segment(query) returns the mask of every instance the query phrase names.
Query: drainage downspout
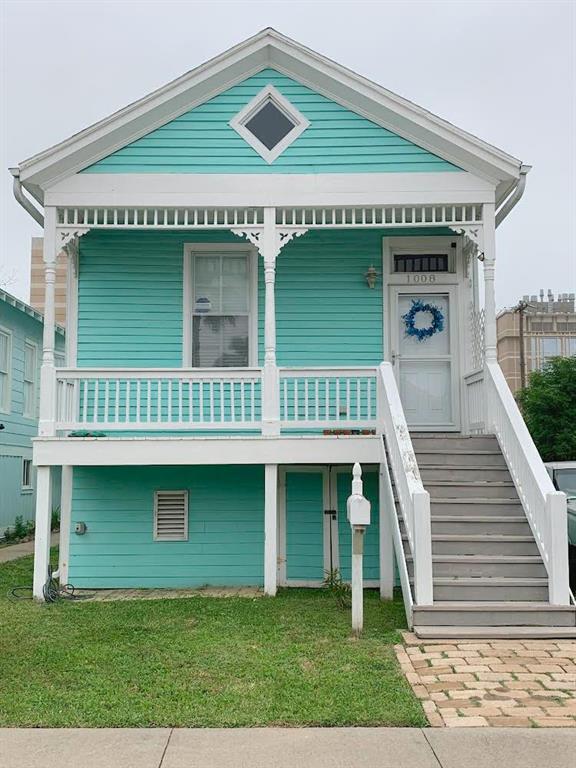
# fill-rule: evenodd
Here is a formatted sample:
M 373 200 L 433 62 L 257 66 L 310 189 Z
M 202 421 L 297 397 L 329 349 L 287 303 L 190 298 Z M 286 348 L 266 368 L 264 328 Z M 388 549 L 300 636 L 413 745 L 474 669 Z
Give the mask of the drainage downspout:
M 13 176 L 13 194 L 18 202 L 32 217 L 43 229 L 44 226 L 44 218 L 42 214 L 31 201 L 24 194 L 19 174 L 19 169 L 14 168 L 9 170 Z
M 526 177 L 532 167 L 527 165 L 522 165 L 520 169 L 520 176 L 518 181 L 510 194 L 501 205 L 496 213 L 495 221 L 495 225 L 497 228 L 500 224 L 509 214 L 523 196 L 526 184 Z

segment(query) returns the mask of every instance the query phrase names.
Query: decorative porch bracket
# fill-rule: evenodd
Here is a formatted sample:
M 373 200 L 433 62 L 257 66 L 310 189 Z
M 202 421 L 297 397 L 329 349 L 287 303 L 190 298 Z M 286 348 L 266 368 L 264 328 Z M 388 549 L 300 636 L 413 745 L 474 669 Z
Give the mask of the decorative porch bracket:
M 276 259 L 283 247 L 296 237 L 303 236 L 308 230 L 304 227 L 277 227 L 276 222 L 276 208 L 264 208 L 264 221 L 262 227 L 240 227 L 230 229 L 234 235 L 246 238 L 258 251 L 263 258 L 265 290 L 264 344 L 264 359 L 262 389 L 262 434 L 275 435 L 280 434 L 280 383 L 276 357 L 275 277 Z

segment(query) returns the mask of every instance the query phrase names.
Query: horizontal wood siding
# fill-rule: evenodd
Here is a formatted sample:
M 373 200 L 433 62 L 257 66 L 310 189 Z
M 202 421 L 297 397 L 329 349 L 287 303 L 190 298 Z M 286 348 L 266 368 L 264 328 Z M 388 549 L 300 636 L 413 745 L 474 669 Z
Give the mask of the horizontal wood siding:
M 162 232 L 96 231 L 85 235 L 80 242 L 78 334 L 78 366 L 143 367 L 178 367 L 182 366 L 183 322 L 183 262 L 184 244 L 190 242 L 239 242 L 238 238 L 228 232 L 185 233 L 181 232 Z
M 87 168 L 85 173 L 327 173 L 460 171 L 456 166 L 284 75 L 271 69 L 265 69 Z M 270 165 L 228 125 L 231 120 L 263 87 L 273 84 L 310 122 L 310 127 Z
M 280 366 L 347 365 L 377 365 L 383 360 L 383 295 L 381 278 L 374 290 L 368 288 L 363 274 L 372 263 L 381 272 L 382 250 L 382 231 L 333 231 L 312 231 L 285 247 L 277 261 L 276 292 L 277 334 L 277 359 Z
M 264 523 L 264 471 L 262 466 L 233 467 L 213 466 L 209 467 L 119 467 L 96 468 L 76 467 L 74 472 L 69 581 L 78 587 L 98 588 L 163 587 L 196 587 L 204 585 L 261 585 L 263 581 Z M 172 490 L 189 491 L 188 541 L 155 541 L 153 537 L 154 490 Z M 74 533 L 74 526 L 79 520 L 87 524 L 87 533 L 81 537 Z

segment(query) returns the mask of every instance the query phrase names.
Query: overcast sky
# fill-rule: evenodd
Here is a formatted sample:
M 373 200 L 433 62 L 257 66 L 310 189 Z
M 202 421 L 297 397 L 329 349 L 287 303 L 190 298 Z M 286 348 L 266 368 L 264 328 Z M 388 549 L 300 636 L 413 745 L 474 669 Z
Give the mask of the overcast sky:
M 144 0 L 74 0 L 67 2 L 44 0 L 1 0 L 3 38 L 1 220 L 0 278 L 9 279 L 8 291 L 28 301 L 30 239 L 42 231 L 13 199 L 8 167 L 70 136 L 269 25 L 521 159 L 532 166 L 524 199 L 497 231 L 497 306 L 512 305 L 523 294 L 549 288 L 556 292 L 576 290 L 576 5 L 572 0 L 426 1 L 421 2 L 289 0 L 254 2 Z

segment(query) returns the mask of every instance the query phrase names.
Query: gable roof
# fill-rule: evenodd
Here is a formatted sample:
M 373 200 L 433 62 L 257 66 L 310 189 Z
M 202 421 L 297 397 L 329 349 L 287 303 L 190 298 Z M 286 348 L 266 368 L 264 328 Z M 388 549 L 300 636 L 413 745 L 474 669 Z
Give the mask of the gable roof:
M 521 161 L 453 125 L 422 108 L 281 34 L 274 29 L 268 28 L 115 113 L 58 144 L 20 163 L 18 170 L 21 183 L 42 203 L 44 190 L 59 181 L 74 174 L 218 94 L 247 77 L 269 67 L 288 75 L 331 99 L 460 167 L 493 183 L 497 189 L 497 199 L 503 199 L 520 175 Z

